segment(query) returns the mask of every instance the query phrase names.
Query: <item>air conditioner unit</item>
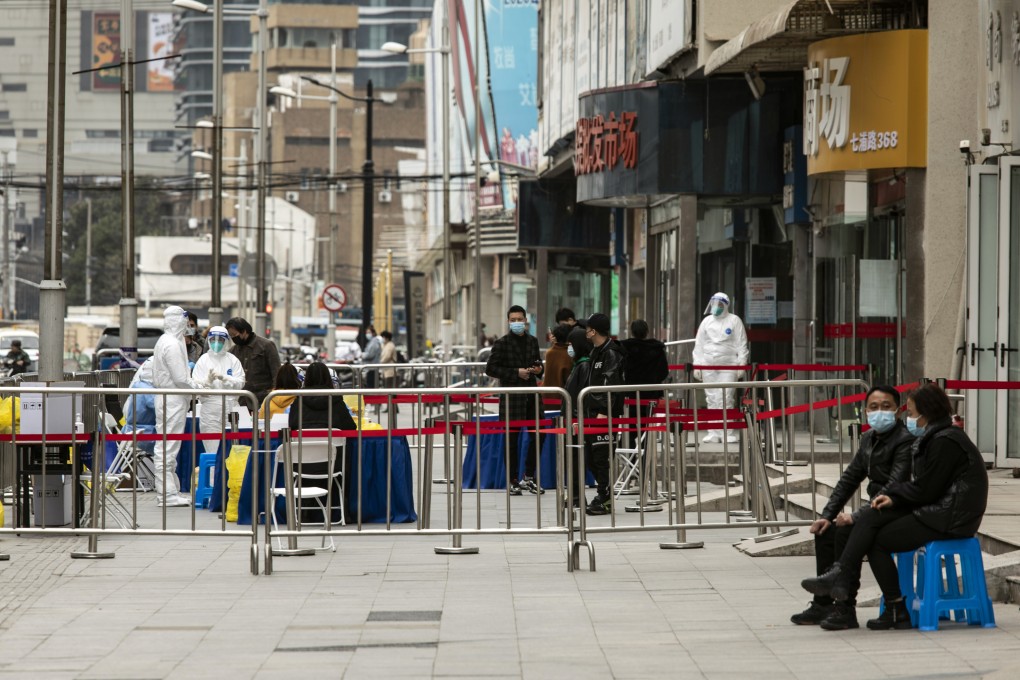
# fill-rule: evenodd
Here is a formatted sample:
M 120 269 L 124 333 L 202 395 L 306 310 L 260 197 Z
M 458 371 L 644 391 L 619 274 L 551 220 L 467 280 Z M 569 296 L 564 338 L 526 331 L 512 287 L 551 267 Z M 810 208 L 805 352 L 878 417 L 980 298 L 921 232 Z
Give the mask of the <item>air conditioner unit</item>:
M 286 201 L 293 203 L 297 203 L 300 198 L 300 192 L 296 191 L 288 191 L 285 195 Z
M 381 190 L 378 194 L 378 201 L 381 203 L 387 204 L 392 202 L 392 192 L 388 190 Z
M 345 182 L 340 182 L 336 184 L 336 189 L 338 193 L 346 193 L 348 190 L 348 184 Z

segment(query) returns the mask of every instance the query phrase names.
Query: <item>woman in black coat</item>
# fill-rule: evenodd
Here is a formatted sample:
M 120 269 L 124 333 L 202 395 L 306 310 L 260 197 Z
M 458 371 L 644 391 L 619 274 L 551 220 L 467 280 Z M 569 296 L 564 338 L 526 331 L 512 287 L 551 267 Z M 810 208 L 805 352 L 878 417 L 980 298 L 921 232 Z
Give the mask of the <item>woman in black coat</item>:
M 912 627 L 899 585 L 897 570 L 891 554 L 914 550 L 931 541 L 973 537 L 980 525 L 987 504 L 988 480 L 983 457 L 966 434 L 952 425 L 952 408 L 946 393 L 934 383 L 928 383 L 913 391 L 907 398 L 907 426 L 917 438 L 912 459 L 913 470 L 910 481 L 892 482 L 861 514 L 837 563 L 824 575 L 801 582 L 805 590 L 820 595 L 830 595 L 836 600 L 846 599 L 851 576 L 858 575 L 865 554 L 885 598 L 886 608 L 879 618 L 868 621 L 868 628 L 876 630 Z
M 337 392 L 330 395 L 299 396 L 290 408 L 289 425 L 291 431 L 328 429 L 353 431 L 358 429 L 341 394 Z M 321 362 L 313 362 L 306 370 L 302 389 L 315 390 L 332 390 L 334 387 L 329 369 Z M 334 521 L 339 521 L 339 511 L 341 499 L 340 489 L 335 484 L 331 494 Z M 302 464 L 302 471 L 309 474 L 328 474 L 328 466 L 321 464 Z M 314 521 L 318 510 L 310 511 L 306 508 L 302 513 L 302 521 Z M 295 466 L 300 451 L 299 442 L 295 441 L 292 445 Z M 342 438 L 334 437 L 338 444 L 343 445 Z M 344 462 L 338 459 L 334 464 L 339 467 Z M 314 504 L 307 507 L 315 508 Z M 348 461 L 351 455 L 348 451 Z

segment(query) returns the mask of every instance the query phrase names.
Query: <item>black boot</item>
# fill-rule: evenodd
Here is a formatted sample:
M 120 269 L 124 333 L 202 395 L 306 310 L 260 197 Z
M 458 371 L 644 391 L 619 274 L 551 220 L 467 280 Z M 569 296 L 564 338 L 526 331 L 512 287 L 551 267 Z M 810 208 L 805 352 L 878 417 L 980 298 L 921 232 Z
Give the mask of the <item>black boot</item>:
M 833 611 L 833 604 L 830 598 L 815 597 L 807 609 L 791 616 L 791 622 L 797 625 L 818 625 L 830 615 Z
M 839 562 L 835 562 L 829 570 L 820 576 L 802 580 L 802 587 L 809 592 L 817 596 L 830 596 L 837 601 L 844 601 L 849 598 L 853 579 L 847 570 L 843 569 Z
M 855 605 L 851 602 L 836 602 L 831 613 L 820 623 L 820 627 L 825 630 L 843 630 L 860 628 L 856 615 Z
M 913 628 L 909 613 L 902 598 L 895 602 L 886 602 L 884 611 L 878 618 L 867 621 L 867 628 L 874 630 L 907 629 Z

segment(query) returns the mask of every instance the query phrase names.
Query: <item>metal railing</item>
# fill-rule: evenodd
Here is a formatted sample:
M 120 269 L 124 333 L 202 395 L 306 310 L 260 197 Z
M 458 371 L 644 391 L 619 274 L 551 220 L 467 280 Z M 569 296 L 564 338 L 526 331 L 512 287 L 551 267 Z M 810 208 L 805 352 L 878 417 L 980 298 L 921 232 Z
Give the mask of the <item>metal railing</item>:
M 199 528 L 194 505 L 190 509 L 189 525 L 168 517 L 166 503 L 162 504 L 158 526 L 144 526 L 141 521 L 138 485 L 140 441 L 153 441 L 167 448 L 174 441 L 188 441 L 195 451 L 198 441 L 210 439 L 210 435 L 167 431 L 166 408 L 157 414 L 157 435 L 143 433 L 134 421 L 131 434 L 121 434 L 107 408 L 106 397 L 136 396 L 181 397 L 193 400 L 196 391 L 175 389 L 134 390 L 118 387 L 62 386 L 1 386 L 0 398 L 17 397 L 4 403 L 11 423 L 20 422 L 11 435 L 0 435 L 4 445 L 0 454 L 14 463 L 13 528 L 0 528 L 0 534 L 88 536 L 88 549 L 72 553 L 72 557 L 93 559 L 113 557 L 112 553 L 99 551 L 99 536 L 148 536 L 163 535 L 243 538 L 251 542 L 251 573 L 258 574 L 258 537 L 255 529 L 228 529 L 222 517 L 219 529 Z M 257 407 L 254 395 L 243 390 L 202 390 L 203 397 L 221 397 L 224 401 L 238 399 L 250 407 Z M 108 471 L 105 459 L 107 442 L 113 444 L 127 477 Z M 123 480 L 131 480 L 129 507 L 114 495 Z M 112 512 L 127 520 L 128 527 L 114 528 L 106 526 Z M 233 438 L 248 439 L 254 451 L 259 435 L 257 427 L 247 435 L 233 435 Z M 212 435 L 226 445 L 227 434 Z M 55 499 L 64 508 L 56 509 L 49 501 Z M 59 523 L 46 517 L 57 512 Z M 87 465 L 87 452 L 91 449 L 91 465 Z

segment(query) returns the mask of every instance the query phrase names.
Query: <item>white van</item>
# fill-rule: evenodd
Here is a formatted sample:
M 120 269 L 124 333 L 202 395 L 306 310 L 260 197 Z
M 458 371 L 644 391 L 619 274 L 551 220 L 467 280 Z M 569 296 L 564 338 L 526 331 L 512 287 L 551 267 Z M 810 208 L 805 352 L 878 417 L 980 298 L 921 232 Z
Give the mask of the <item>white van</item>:
M 6 355 L 10 350 L 12 341 L 16 339 L 21 341 L 22 348 L 29 356 L 33 364 L 32 370 L 37 370 L 39 358 L 39 336 L 37 332 L 28 329 L 16 328 L 5 328 L 0 330 L 0 355 Z

